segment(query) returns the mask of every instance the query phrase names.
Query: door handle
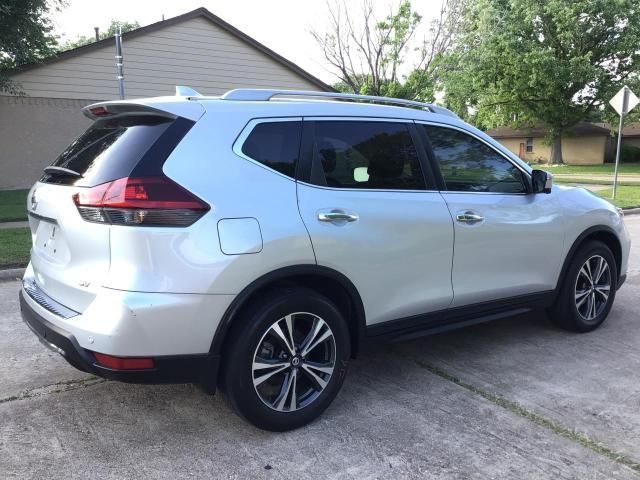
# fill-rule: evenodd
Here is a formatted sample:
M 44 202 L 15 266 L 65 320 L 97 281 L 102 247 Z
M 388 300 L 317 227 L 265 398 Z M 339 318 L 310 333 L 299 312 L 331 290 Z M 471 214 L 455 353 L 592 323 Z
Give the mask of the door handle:
M 466 211 L 456 215 L 456 220 L 461 223 L 472 224 L 484 221 L 484 217 L 481 216 L 472 211 Z
M 355 214 L 350 214 L 342 211 L 336 210 L 328 212 L 322 212 L 318 214 L 318 220 L 322 222 L 353 222 L 358 220 L 359 216 Z

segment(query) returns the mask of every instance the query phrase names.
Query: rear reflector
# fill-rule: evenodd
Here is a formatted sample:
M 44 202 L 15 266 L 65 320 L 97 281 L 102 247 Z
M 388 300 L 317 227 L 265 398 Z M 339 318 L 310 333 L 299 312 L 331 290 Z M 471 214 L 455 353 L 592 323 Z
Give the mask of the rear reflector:
M 98 364 L 105 367 L 116 370 L 131 370 L 150 369 L 154 368 L 154 362 L 152 358 L 134 357 L 117 357 L 95 352 L 93 353 Z
M 126 177 L 93 187 L 81 190 L 73 195 L 73 200 L 82 216 L 86 221 L 119 225 L 163 226 L 182 227 L 191 225 L 210 209 L 210 206 L 167 177 L 156 177 L 134 178 Z

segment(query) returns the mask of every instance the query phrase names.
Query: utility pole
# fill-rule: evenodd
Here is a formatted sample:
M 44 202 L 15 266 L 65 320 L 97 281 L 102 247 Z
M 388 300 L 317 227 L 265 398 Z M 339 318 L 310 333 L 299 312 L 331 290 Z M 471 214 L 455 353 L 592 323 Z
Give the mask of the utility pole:
M 121 26 L 119 26 L 117 31 L 115 35 L 116 53 L 115 59 L 116 61 L 116 67 L 119 92 L 120 99 L 125 99 L 124 84 L 123 62 L 122 43 L 122 35 Z

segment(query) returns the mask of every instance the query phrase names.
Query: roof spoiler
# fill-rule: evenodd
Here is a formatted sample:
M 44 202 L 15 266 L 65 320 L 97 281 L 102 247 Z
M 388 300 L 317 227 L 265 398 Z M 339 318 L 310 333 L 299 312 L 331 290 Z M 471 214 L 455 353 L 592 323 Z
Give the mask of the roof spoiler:
M 93 120 L 101 118 L 111 117 L 126 115 L 148 115 L 159 116 L 174 119 L 176 116 L 168 112 L 163 111 L 143 105 L 129 104 L 123 104 L 107 102 L 101 102 L 101 103 L 89 105 L 82 109 L 84 115 Z
M 186 118 L 193 121 L 197 121 L 205 112 L 204 107 L 198 102 L 185 102 L 183 97 L 160 97 L 144 99 L 107 101 L 92 104 L 84 107 L 82 111 L 85 116 L 92 120 L 96 120 L 102 118 L 113 118 L 117 116 L 128 115 L 150 115 L 173 119 L 180 117 Z

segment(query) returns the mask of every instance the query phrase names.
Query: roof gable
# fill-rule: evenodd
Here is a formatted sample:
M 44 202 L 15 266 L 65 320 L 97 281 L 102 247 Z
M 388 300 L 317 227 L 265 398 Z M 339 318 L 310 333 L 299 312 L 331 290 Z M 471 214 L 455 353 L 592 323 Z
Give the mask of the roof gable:
M 241 87 L 286 88 L 332 91 L 331 87 L 203 8 L 188 13 L 139 28 L 123 34 L 126 97 L 171 94 L 175 84 L 187 84 L 207 94 L 219 94 L 229 89 Z M 12 71 L 12 78 L 22 84 L 27 95 L 60 98 L 108 99 L 117 97 L 117 86 L 115 80 L 114 51 L 113 38 L 109 38 L 67 51 L 36 64 L 25 65 Z

